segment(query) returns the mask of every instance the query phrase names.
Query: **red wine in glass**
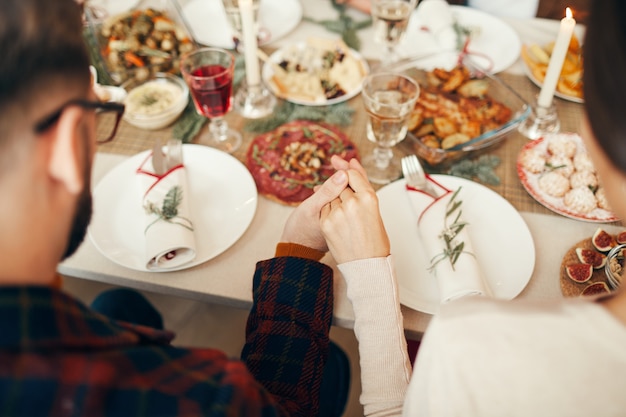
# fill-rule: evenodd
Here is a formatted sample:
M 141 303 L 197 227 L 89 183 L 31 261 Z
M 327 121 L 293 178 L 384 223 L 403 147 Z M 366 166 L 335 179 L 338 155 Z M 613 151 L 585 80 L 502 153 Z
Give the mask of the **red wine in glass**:
M 198 77 L 190 85 L 190 89 L 197 109 L 205 116 L 209 118 L 222 117 L 230 110 L 232 102 L 232 78 L 227 68 L 220 65 L 206 65 L 197 68 L 191 72 L 191 76 Z

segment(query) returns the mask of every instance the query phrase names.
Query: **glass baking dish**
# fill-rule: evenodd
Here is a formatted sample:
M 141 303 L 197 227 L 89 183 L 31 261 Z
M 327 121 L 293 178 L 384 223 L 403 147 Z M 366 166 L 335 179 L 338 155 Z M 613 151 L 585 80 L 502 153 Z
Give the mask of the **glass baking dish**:
M 406 140 L 410 142 L 416 154 L 426 166 L 438 169 L 447 168 L 455 162 L 462 159 L 474 157 L 501 142 L 527 118 L 530 113 L 530 108 L 527 102 L 523 99 L 508 85 L 495 75 L 486 72 L 473 62 L 471 55 L 459 56 L 458 52 L 443 52 L 417 57 L 408 58 L 380 69 L 406 73 L 415 79 L 423 89 L 420 94 L 424 94 L 424 87 L 429 85 L 429 72 L 439 68 L 449 71 L 460 65 L 469 71 L 471 79 L 482 80 L 486 82 L 486 96 L 508 107 L 512 111 L 509 120 L 495 127 L 470 137 L 468 141 L 446 149 L 429 146 L 422 140 L 415 135 L 416 130 L 411 131 L 407 136 Z
M 188 26 L 185 21 L 178 4 L 175 0 L 142 0 L 127 11 L 103 18 L 97 10 L 86 7 L 85 12 L 87 41 L 91 49 L 92 62 L 104 76 L 105 81 L 118 85 L 130 79 L 141 81 L 149 78 L 158 73 L 179 73 L 179 57 L 184 53 L 197 47 Z

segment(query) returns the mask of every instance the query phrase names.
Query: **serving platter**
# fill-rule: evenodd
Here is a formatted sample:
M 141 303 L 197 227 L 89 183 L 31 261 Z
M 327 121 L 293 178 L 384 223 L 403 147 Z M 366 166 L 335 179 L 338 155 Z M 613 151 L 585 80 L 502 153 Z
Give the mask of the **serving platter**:
M 287 59 L 293 59 L 294 55 L 300 54 L 304 54 L 309 46 L 306 42 L 299 42 L 299 43 L 288 45 L 275 51 L 264 64 L 262 70 L 262 77 L 263 81 L 273 94 L 279 97 L 296 104 L 312 106 L 322 106 L 340 103 L 348 100 L 359 94 L 362 86 L 361 82 L 369 72 L 369 67 L 365 59 L 356 51 L 352 49 L 348 49 L 351 56 L 360 68 L 360 73 L 357 79 L 350 79 L 354 84 L 354 88 L 349 89 L 341 96 L 329 99 L 321 97 L 315 98 L 310 98 L 299 95 L 284 94 L 273 79 L 276 72 L 276 67 L 283 61 Z

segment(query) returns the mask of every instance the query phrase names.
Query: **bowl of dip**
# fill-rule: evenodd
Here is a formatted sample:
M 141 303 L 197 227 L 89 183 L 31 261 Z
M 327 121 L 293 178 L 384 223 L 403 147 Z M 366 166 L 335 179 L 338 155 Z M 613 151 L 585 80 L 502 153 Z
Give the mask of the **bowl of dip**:
M 189 97 L 189 91 L 187 86 L 181 78 L 167 73 L 158 73 L 144 81 L 130 80 L 121 86 L 128 92 L 124 101 L 126 108 L 124 115 L 126 121 L 139 128 L 152 130 L 164 128 L 174 122 L 181 114 L 187 105 Z

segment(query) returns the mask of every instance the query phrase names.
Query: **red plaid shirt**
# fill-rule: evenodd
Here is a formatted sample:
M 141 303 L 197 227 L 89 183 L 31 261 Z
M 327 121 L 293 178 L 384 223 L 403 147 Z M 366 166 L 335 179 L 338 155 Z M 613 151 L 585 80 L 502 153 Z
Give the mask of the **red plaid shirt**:
M 312 416 L 318 413 L 320 383 L 328 349 L 328 337 L 333 305 L 332 269 L 315 261 L 291 257 L 279 257 L 258 263 L 254 278 L 254 303 L 248 322 L 242 361 L 229 359 L 222 352 L 212 349 L 186 349 L 170 346 L 174 333 L 109 320 L 62 292 L 46 287 L 0 287 L 0 415 L 17 416 L 273 416 L 277 415 Z

